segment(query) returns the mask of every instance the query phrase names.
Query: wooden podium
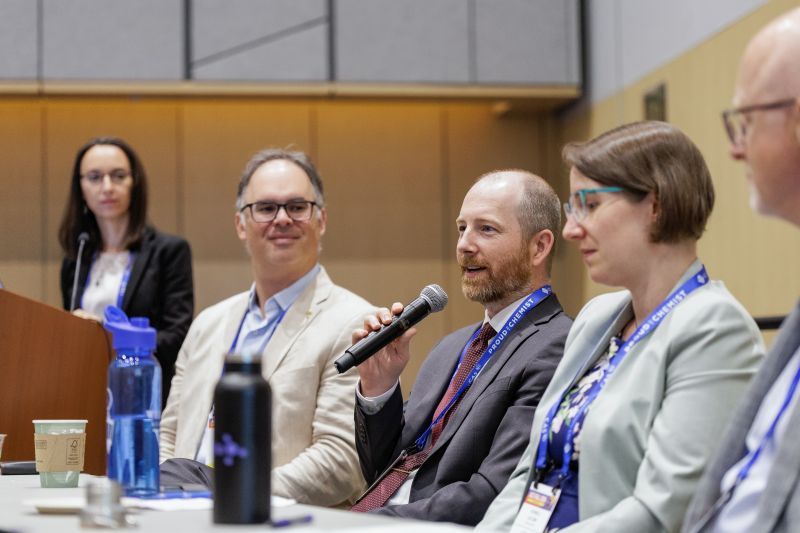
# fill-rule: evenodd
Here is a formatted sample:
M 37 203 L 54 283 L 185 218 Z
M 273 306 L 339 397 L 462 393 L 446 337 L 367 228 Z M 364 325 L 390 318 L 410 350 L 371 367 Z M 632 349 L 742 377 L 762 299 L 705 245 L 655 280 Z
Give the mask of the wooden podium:
M 2 452 L 2 461 L 33 460 L 35 456 L 33 445 L 33 419 L 88 419 L 84 472 L 96 475 L 106 475 L 106 428 L 107 372 L 112 353 L 109 335 L 99 323 L 75 317 L 69 313 L 0 289 L 0 433 L 7 434 Z

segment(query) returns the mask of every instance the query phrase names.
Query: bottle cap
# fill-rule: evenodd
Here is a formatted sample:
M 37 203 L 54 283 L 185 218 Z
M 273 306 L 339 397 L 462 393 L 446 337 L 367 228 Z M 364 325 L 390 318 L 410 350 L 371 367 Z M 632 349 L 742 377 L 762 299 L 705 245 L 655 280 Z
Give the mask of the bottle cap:
M 261 364 L 261 355 L 250 351 L 245 351 L 243 352 L 230 352 L 226 354 L 226 362 L 232 363 L 245 364 Z
M 239 372 L 260 374 L 261 370 L 261 356 L 262 355 L 250 352 L 230 352 L 226 354 L 225 362 L 226 368 L 231 369 L 236 368 Z
M 125 313 L 117 307 L 113 306 L 107 306 L 105 312 L 104 326 L 112 335 L 112 345 L 115 350 L 135 349 L 153 351 L 156 345 L 156 330 L 149 325 L 149 320 L 144 317 L 133 317 L 129 319 Z

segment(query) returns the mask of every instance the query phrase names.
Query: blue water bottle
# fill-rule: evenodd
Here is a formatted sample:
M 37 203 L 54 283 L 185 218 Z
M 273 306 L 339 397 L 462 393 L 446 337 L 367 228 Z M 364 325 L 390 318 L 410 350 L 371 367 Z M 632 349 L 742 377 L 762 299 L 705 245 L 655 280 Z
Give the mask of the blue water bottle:
M 147 318 L 128 318 L 122 310 L 113 306 L 107 306 L 105 313 L 104 327 L 112 334 L 112 343 L 116 356 L 109 366 L 108 377 L 108 413 L 107 417 L 108 457 L 108 477 L 120 483 L 127 496 L 146 496 L 159 492 L 159 431 L 161 411 L 161 367 L 153 355 L 156 344 L 156 330 L 150 326 Z

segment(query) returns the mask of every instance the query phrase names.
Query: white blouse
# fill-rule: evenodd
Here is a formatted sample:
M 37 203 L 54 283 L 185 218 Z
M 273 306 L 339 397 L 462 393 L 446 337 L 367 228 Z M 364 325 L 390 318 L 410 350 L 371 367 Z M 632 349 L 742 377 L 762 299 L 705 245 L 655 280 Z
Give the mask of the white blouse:
M 89 274 L 86 286 L 84 290 L 80 307 L 84 310 L 101 318 L 104 317 L 105 308 L 109 305 L 117 305 L 121 282 L 131 260 L 131 255 L 129 251 L 121 252 L 105 252 L 98 255 L 93 262 Z

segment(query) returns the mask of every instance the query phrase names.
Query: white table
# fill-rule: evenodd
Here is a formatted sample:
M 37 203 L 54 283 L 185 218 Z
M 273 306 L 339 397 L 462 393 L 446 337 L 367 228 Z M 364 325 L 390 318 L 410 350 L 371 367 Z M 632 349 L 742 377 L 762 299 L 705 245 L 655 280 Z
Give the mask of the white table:
M 32 507 L 23 505 L 23 501 L 68 497 L 80 497 L 90 476 L 82 474 L 79 488 L 65 489 L 42 489 L 39 484 L 39 476 L 0 476 L 0 531 L 37 532 L 55 532 L 90 531 L 80 528 L 78 515 L 41 515 Z M 279 529 L 288 533 L 300 533 L 336 530 L 366 533 L 373 531 L 383 533 L 390 532 L 417 533 L 431 533 L 462 532 L 470 529 L 461 526 L 438 524 L 371 515 L 297 504 L 292 506 L 272 509 L 273 519 L 282 519 L 311 514 L 314 520 L 309 524 L 298 525 Z M 271 529 L 266 525 L 240 526 L 223 526 L 212 524 L 212 510 L 192 511 L 142 511 L 135 514 L 139 531 L 176 533 L 184 531 L 199 532 L 209 531 L 218 532 L 236 532 Z

